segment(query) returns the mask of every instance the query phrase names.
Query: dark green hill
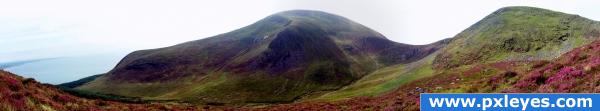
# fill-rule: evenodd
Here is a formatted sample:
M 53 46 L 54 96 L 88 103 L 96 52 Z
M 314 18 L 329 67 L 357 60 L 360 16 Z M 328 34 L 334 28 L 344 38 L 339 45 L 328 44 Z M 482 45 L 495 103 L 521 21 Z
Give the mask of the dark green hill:
M 291 102 L 314 92 L 336 90 L 344 86 L 348 85 L 374 70 L 391 65 L 416 61 L 434 52 L 444 44 L 418 45 L 410 45 L 398 43 L 389 40 L 377 32 L 343 17 L 319 11 L 296 10 L 277 13 L 246 27 L 234 31 L 203 39 L 184 43 L 164 48 L 136 51 L 128 55 L 112 70 L 106 74 L 78 88 L 84 90 L 150 99 L 177 99 L 205 103 L 266 103 Z

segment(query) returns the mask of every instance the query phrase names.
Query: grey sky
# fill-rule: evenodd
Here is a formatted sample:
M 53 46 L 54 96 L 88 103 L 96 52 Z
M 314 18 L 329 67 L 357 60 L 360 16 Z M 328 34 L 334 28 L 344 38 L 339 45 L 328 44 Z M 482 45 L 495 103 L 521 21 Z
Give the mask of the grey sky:
M 597 12 L 600 10 L 600 1 L 594 0 L 585 1 L 575 0 L 367 0 L 344 0 L 344 2 L 329 0 L 299 0 L 296 2 L 286 2 L 277 9 L 284 9 L 288 8 L 295 9 L 316 9 L 338 14 L 347 17 L 374 29 L 385 35 L 392 40 L 399 42 L 413 44 L 427 44 L 445 38 L 452 37 L 497 9 L 508 6 L 530 6 L 544 8 L 574 14 L 578 14 L 596 20 L 600 20 L 600 13 Z
M 180 1 L 176 0 L 164 1 L 140 0 L 103 0 L 94 2 L 78 0 L 51 0 L 29 1 L 24 1 L 0 2 L 0 62 L 71 56 L 81 56 L 111 53 L 120 53 L 142 49 L 164 47 L 187 41 L 200 39 L 227 32 L 248 25 L 269 15 L 281 11 L 297 9 L 319 10 L 340 15 L 367 26 L 383 34 L 393 41 L 411 44 L 425 44 L 453 36 L 499 8 L 507 6 L 530 6 L 544 8 L 578 15 L 600 21 L 600 1 L 594 0 L 585 1 L 567 0 L 500 0 L 496 1 L 488 0 L 347 0 L 198 0 Z M 110 59 L 115 63 L 119 59 Z
M 533 6 L 581 15 L 593 19 L 600 19 L 600 13 L 597 13 L 599 2 L 591 1 L 557 1 L 513 0 L 492 1 L 472 0 L 415 0 L 411 1 L 403 0 L 255 0 L 251 1 L 245 0 L 177 1 L 165 1 L 161 2 L 144 0 L 136 1 L 106 0 L 100 2 L 64 1 L 25 1 L 0 3 L 0 29 L 11 29 L 0 34 L 10 33 L 39 34 L 35 36 L 43 36 L 70 39 L 62 42 L 69 42 L 74 39 L 78 43 L 82 42 L 102 46 L 109 45 L 118 49 L 133 49 L 162 47 L 186 41 L 199 39 L 230 31 L 252 23 L 264 17 L 274 13 L 287 10 L 300 9 L 319 10 L 344 16 L 374 29 L 378 31 L 394 41 L 411 44 L 425 44 L 453 36 L 498 8 L 509 6 Z M 0 35 L 0 39 L 6 43 L 6 38 L 20 37 L 13 35 Z M 62 39 L 50 39 L 43 42 L 54 42 Z M 38 32 L 26 32 L 32 29 Z M 6 27 L 7 23 L 12 25 Z

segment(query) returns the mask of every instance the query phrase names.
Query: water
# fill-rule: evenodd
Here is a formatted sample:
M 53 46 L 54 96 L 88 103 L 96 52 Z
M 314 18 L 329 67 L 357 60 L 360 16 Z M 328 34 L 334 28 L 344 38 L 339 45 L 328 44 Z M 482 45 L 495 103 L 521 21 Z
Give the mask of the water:
M 69 57 L 64 57 L 31 62 L 16 66 L 13 66 L 6 69 L 5 70 L 27 78 L 33 78 L 43 83 L 58 84 L 62 83 L 69 82 L 80 79 L 86 77 L 107 72 L 113 68 L 127 53 L 123 52 L 124 53 L 117 53 L 101 54 L 81 56 Z

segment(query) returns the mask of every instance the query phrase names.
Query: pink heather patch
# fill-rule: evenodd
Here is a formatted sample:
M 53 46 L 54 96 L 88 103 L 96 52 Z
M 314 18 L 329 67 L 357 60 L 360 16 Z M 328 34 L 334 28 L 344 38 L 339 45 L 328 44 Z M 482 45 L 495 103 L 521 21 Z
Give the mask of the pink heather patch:
M 578 70 L 572 67 L 564 67 L 557 72 L 557 73 L 546 80 L 546 83 L 552 83 L 556 81 L 559 81 L 572 78 L 573 77 L 580 77 L 584 75 L 584 74 L 582 70 Z
M 585 75 L 583 70 L 579 69 L 574 68 L 576 67 L 571 67 L 567 66 L 569 67 L 564 67 L 562 68 L 555 74 L 550 77 L 545 81 L 546 85 L 543 85 L 545 86 L 539 88 L 538 91 L 543 92 L 547 91 L 554 92 L 569 92 L 572 88 L 576 86 L 577 82 L 576 78 L 581 77 Z M 550 87 L 554 87 L 554 90 L 551 90 Z
M 15 86 L 19 83 L 21 82 L 13 78 L 7 77 L 3 79 L 10 85 Z
M 22 88 L 22 85 L 20 81 L 14 78 L 6 77 L 2 79 L 7 83 L 7 84 L 12 91 L 16 91 L 21 89 L 19 88 Z
M 539 69 L 531 72 L 530 74 L 526 75 L 525 79 L 520 81 L 515 84 L 516 87 L 522 88 L 526 88 L 536 86 L 536 82 L 537 80 L 542 78 L 543 74 L 548 68 L 542 68 L 544 69 Z

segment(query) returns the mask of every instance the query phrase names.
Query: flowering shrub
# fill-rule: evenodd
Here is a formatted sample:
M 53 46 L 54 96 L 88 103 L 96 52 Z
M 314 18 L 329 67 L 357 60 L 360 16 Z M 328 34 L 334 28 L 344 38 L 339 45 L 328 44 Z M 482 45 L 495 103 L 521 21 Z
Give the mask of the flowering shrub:
M 555 89 L 551 92 L 568 92 L 574 88 L 576 86 L 577 82 L 577 78 L 583 77 L 585 75 L 583 70 L 577 69 L 574 67 L 563 67 L 555 74 L 550 77 L 546 80 L 547 85 Z M 548 89 L 541 88 L 539 89 L 546 90 Z
M 10 89 L 14 91 L 19 90 L 22 86 L 21 82 L 18 80 L 14 78 L 10 77 L 7 77 L 3 78 L 3 79 Z
M 546 80 L 546 83 L 553 83 L 561 80 L 570 79 L 574 77 L 580 77 L 584 75 L 584 72 L 582 70 L 578 70 L 573 67 L 565 67 L 561 69 L 557 73 L 550 77 Z
M 517 82 L 515 85 L 518 88 L 526 89 L 527 90 L 531 90 L 531 88 L 533 88 L 539 85 L 541 80 L 542 82 L 545 80 L 544 73 L 550 70 L 550 67 L 546 67 L 544 68 L 533 71 L 527 75 L 522 80 Z

